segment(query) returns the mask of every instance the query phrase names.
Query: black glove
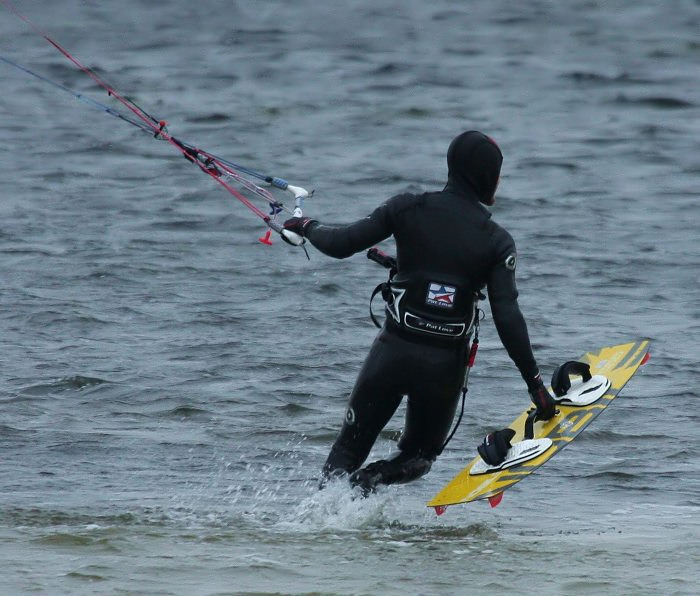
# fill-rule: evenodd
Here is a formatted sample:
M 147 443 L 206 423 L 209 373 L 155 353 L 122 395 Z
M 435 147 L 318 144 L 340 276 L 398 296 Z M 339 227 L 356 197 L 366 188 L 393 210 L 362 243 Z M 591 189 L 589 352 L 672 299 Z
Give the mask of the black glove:
M 300 236 L 305 237 L 305 232 L 308 231 L 308 226 L 312 223 L 317 223 L 316 221 L 310 218 L 304 217 L 293 217 L 285 221 L 283 225 L 284 229 L 288 230 L 297 234 Z
M 507 453 L 511 446 L 510 442 L 515 435 L 515 431 L 509 428 L 506 428 L 489 434 L 485 437 L 481 445 L 477 446 L 477 450 L 484 462 L 491 466 L 498 466 L 505 460 Z
M 536 406 L 537 412 L 537 419 L 542 420 L 550 420 L 556 413 L 556 403 L 554 399 L 545 387 L 539 374 L 533 380 L 528 383 L 529 392 L 532 403 Z

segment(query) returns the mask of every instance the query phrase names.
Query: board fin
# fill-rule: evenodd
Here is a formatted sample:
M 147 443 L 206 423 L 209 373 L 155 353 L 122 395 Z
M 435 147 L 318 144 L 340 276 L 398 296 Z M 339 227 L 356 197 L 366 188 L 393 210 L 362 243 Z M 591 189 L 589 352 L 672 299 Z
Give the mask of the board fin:
M 488 501 L 492 509 L 499 505 L 502 500 L 504 493 L 504 491 L 503 491 L 496 494 L 489 497 L 488 496 Z

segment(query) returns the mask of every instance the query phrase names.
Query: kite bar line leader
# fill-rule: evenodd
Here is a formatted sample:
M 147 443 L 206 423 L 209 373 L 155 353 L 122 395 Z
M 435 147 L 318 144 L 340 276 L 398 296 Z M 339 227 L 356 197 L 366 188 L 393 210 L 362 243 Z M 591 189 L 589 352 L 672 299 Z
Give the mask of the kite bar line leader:
M 294 216 L 301 217 L 303 200 L 313 194 L 301 187 L 292 186 L 284 179 L 263 174 L 218 157 L 206 151 L 179 140 L 171 135 L 166 129 L 167 121 L 155 118 L 132 100 L 122 95 L 98 76 L 94 71 L 86 66 L 60 44 L 45 33 L 30 20 L 16 9 L 10 0 L 0 0 L 1 4 L 23 21 L 39 35 L 116 100 L 131 112 L 135 118 L 127 116 L 110 107 L 75 92 L 66 87 L 32 71 L 13 61 L 0 56 L 0 60 L 20 70 L 70 94 L 90 105 L 112 116 L 117 117 L 151 134 L 154 138 L 167 141 L 184 155 L 186 159 L 199 167 L 201 171 L 211 177 L 251 211 L 265 222 L 268 227 L 267 233 L 259 241 L 271 245 L 270 234 L 271 229 L 277 232 L 290 244 L 303 247 L 307 257 L 310 257 L 304 246 L 304 238 L 284 228 L 275 218 L 283 210 L 290 211 L 283 204 L 275 200 L 269 192 L 242 176 L 241 172 L 258 179 L 278 189 L 290 192 L 295 198 Z M 226 178 L 233 180 L 267 201 L 272 209 L 269 215 L 254 205 L 251 201 L 228 182 Z

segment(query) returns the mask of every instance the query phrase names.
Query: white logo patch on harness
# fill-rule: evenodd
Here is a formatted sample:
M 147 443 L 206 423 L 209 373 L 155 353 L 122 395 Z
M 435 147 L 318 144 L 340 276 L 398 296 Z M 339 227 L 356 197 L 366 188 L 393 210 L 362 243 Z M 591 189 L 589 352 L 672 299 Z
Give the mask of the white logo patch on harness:
M 426 299 L 426 303 L 433 306 L 450 309 L 454 307 L 454 300 L 456 292 L 456 288 L 442 284 L 430 282 Z

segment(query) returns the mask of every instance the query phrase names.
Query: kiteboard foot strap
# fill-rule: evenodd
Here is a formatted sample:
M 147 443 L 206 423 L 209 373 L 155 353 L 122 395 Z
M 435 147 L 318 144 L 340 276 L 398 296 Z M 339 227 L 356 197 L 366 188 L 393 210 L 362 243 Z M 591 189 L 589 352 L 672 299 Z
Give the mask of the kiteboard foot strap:
M 551 439 L 547 438 L 542 438 L 538 439 L 526 439 L 512 445 L 508 452 L 504 461 L 497 465 L 489 465 L 481 459 L 477 460 L 471 468 L 469 472 L 470 475 L 476 475 L 492 473 L 519 465 L 537 457 L 549 449 L 553 443 Z

